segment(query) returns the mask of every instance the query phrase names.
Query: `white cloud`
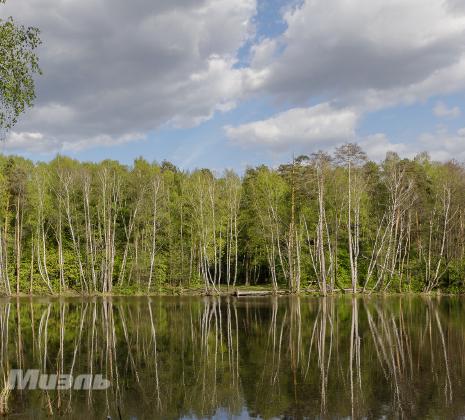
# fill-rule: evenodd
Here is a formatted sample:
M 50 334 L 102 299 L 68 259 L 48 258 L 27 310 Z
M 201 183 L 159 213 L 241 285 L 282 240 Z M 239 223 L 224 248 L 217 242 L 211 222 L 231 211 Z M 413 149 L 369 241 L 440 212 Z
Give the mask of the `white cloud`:
M 127 133 L 118 137 L 106 135 L 105 134 L 92 137 L 86 139 L 82 139 L 78 141 L 68 142 L 63 142 L 61 151 L 72 151 L 76 152 L 99 146 L 102 147 L 109 147 L 115 145 L 125 144 L 127 143 L 145 140 L 146 138 L 145 134 L 136 132 L 134 133 Z
M 455 118 L 459 116 L 460 116 L 461 112 L 460 108 L 456 106 L 451 108 L 448 108 L 446 104 L 445 105 L 442 101 L 438 101 L 433 109 L 433 111 L 434 115 L 441 118 Z
M 238 49 L 254 35 L 253 17 L 256 12 L 256 0 L 130 0 L 30 0 L 26 2 L 8 1 L 2 8 L 2 14 L 14 16 L 19 22 L 40 27 L 43 44 L 39 53 L 43 75 L 37 79 L 37 105 L 22 118 L 15 132 L 30 133 L 41 132 L 44 138 L 55 139 L 64 147 L 73 143 L 90 145 L 92 138 L 95 145 L 119 142 L 135 133 L 146 133 L 163 125 L 192 126 L 212 117 L 214 113 L 228 110 L 235 106 L 242 94 L 241 70 L 234 68 Z M 18 145 L 18 138 L 11 133 L 10 140 Z
M 432 133 L 423 133 L 419 138 L 419 144 L 422 149 L 428 151 L 431 157 L 435 160 L 443 161 L 448 160 L 452 160 L 465 161 L 465 128 L 462 128 L 451 134 L 445 127 L 441 127 Z
M 455 9 L 445 0 L 429 0 L 428 7 L 424 7 L 424 0 L 351 0 L 333 0 L 330 4 L 324 0 L 307 0 L 284 14 L 288 29 L 277 40 L 265 39 L 252 50 L 252 70 L 261 73 L 266 69 L 266 75 L 257 86 L 286 100 L 291 99 L 297 103 L 302 102 L 315 95 L 324 95 L 346 106 L 363 106 L 406 101 L 406 93 L 414 100 L 420 99 L 424 90 L 429 96 L 432 90 L 439 93 L 459 81 L 460 86 L 464 86 L 464 74 L 456 74 L 456 66 L 465 56 L 465 11 Z M 435 82 L 440 75 L 440 83 Z
M 378 134 L 371 135 L 361 139 L 359 139 L 359 144 L 367 154 L 370 159 L 376 161 L 382 161 L 385 157 L 387 152 L 395 152 L 402 156 L 411 156 L 414 154 L 410 151 L 408 146 L 402 143 L 392 143 L 384 133 L 376 133 Z
M 259 143 L 269 146 L 279 145 L 283 150 L 288 142 L 288 150 L 297 142 L 307 141 L 312 144 L 312 139 L 320 136 L 309 134 L 308 125 L 315 126 L 303 118 L 301 104 L 313 98 L 324 98 L 335 109 L 348 109 L 359 118 L 354 119 L 349 131 L 355 132 L 357 123 L 364 114 L 399 104 L 413 104 L 435 95 L 452 93 L 465 89 L 465 7 L 459 7 L 457 0 L 431 0 L 425 8 L 423 0 L 351 0 L 334 0 L 329 3 L 324 0 L 304 0 L 283 15 L 288 28 L 276 39 L 264 39 L 251 49 L 251 67 L 244 76 L 251 91 L 266 93 L 296 107 L 266 120 L 227 129 L 229 136 L 244 143 Z M 413 156 L 409 146 L 390 142 L 382 133 L 358 139 L 374 159 L 382 159 L 388 149 Z M 435 108 L 435 114 L 442 117 L 454 117 L 460 114 L 459 107 L 449 108 L 439 103 Z M 333 127 L 324 127 L 334 139 Z
M 378 161 L 384 159 L 386 152 L 391 151 L 398 153 L 402 157 L 412 158 L 420 152 L 428 152 L 432 159 L 438 161 L 445 161 L 452 160 L 465 161 L 465 127 L 451 133 L 445 126 L 438 126 L 434 132 L 427 132 L 423 133 L 417 138 L 415 143 L 392 143 L 390 139 L 384 134 L 380 133 L 359 139 L 359 143 L 371 159 Z
M 121 136 L 99 135 L 87 138 L 82 138 L 78 141 L 63 141 L 54 137 L 50 137 L 38 132 L 22 132 L 12 131 L 9 135 L 6 141 L 2 142 L 2 150 L 15 153 L 24 152 L 34 153 L 44 155 L 54 154 L 60 152 L 75 152 L 97 147 L 110 147 L 115 145 L 144 140 L 147 137 L 141 133 L 127 133 Z
M 43 150 L 78 150 L 96 145 L 108 145 L 141 139 L 150 131 L 161 126 L 190 127 L 210 119 L 215 113 L 231 110 L 249 95 L 262 95 L 287 110 L 266 119 L 224 129 L 229 138 L 241 145 L 252 144 L 275 150 L 289 149 L 296 145 L 321 147 L 355 139 L 357 124 L 365 113 L 400 104 L 411 104 L 435 96 L 465 90 L 465 8 L 460 0 L 429 0 L 426 8 L 424 0 L 299 0 L 284 10 L 283 18 L 287 26 L 282 35 L 254 41 L 256 0 L 92 0 L 31 0 L 24 2 L 10 0 L 2 9 L 26 24 L 41 27 L 44 44 L 40 53 L 44 76 L 38 79 L 38 102 L 10 135 L 9 147 Z M 360 139 L 373 156 L 380 157 L 385 149 L 409 152 L 405 145 L 392 143 L 382 133 Z M 461 109 L 437 103 L 433 111 L 439 117 L 458 117 Z M 251 42 L 249 66 L 236 67 L 239 48 Z M 458 133 L 444 137 L 446 141 L 460 137 Z M 322 101 L 319 105 L 307 107 L 308 102 Z M 432 137 L 441 139 L 437 132 Z
M 20 132 L 12 131 L 7 140 L 3 142 L 2 147 L 4 151 L 15 152 L 25 152 L 23 151 L 42 154 L 50 152 L 56 152 L 60 150 L 61 146 L 58 140 L 45 137 L 42 133 L 36 132 Z
M 439 126 L 433 133 L 423 133 L 412 143 L 394 143 L 383 133 L 374 134 L 363 138 L 359 138 L 358 142 L 371 160 L 380 161 L 385 158 L 387 152 L 396 152 L 400 157 L 412 158 L 419 153 L 427 151 L 433 160 L 442 161 L 454 160 L 465 161 L 465 128 L 461 128 L 455 132 L 451 133 L 444 126 Z
M 370 136 L 360 139 L 359 143 L 367 153 L 370 158 L 374 160 L 383 160 L 387 151 L 393 151 L 397 153 L 402 157 L 412 158 L 417 154 L 424 151 L 428 152 L 433 160 L 442 161 L 454 160 L 461 161 L 465 161 L 465 127 L 451 133 L 445 126 L 440 126 L 433 132 L 427 132 L 423 133 L 417 138 L 415 143 L 403 144 L 405 143 L 392 143 L 386 135 L 381 133 Z
M 359 139 L 359 144 L 366 152 L 370 159 L 377 161 L 383 160 L 387 152 L 392 151 L 397 153 L 402 157 L 412 158 L 419 153 L 424 151 L 428 152 L 432 159 L 438 161 L 446 161 L 450 160 L 465 161 L 465 128 L 461 128 L 455 132 L 449 132 L 447 128 L 440 126 L 434 131 L 430 133 L 426 132 L 421 134 L 414 143 L 393 143 L 385 134 L 380 133 Z
M 277 115 L 271 118 L 234 127 L 229 126 L 225 127 L 228 137 L 235 142 L 244 145 L 261 145 L 276 149 L 281 149 L 297 145 L 321 145 L 333 144 L 340 141 L 353 139 L 355 126 L 358 118 L 357 113 L 350 109 L 337 109 L 326 103 L 307 108 L 295 108 Z

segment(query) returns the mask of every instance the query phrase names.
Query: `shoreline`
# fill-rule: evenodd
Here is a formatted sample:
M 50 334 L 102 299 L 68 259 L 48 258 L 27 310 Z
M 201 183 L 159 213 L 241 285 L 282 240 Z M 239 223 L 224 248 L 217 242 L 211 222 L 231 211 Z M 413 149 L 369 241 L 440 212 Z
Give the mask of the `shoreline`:
M 83 293 L 73 290 L 53 294 L 49 293 L 13 293 L 9 295 L 5 294 L 0 295 L 0 299 L 39 298 L 92 298 L 96 297 L 107 298 L 114 298 L 135 297 L 139 298 L 148 297 L 233 297 L 237 298 L 264 297 L 310 297 L 363 296 L 367 297 L 372 296 L 425 296 L 429 297 L 440 296 L 464 296 L 463 292 L 454 293 L 441 291 L 423 292 L 412 291 L 404 292 L 384 291 L 386 292 L 360 291 L 354 293 L 350 290 L 336 290 L 325 295 L 316 290 L 303 290 L 297 293 L 293 293 L 286 289 L 279 289 L 274 292 L 271 288 L 261 287 L 240 287 L 242 286 L 228 289 L 224 288 L 219 290 L 206 292 L 203 288 L 192 288 L 188 289 L 180 288 L 164 288 L 163 290 L 147 292 L 139 291 L 128 293 L 117 291 L 109 293 L 95 292 L 87 293 Z

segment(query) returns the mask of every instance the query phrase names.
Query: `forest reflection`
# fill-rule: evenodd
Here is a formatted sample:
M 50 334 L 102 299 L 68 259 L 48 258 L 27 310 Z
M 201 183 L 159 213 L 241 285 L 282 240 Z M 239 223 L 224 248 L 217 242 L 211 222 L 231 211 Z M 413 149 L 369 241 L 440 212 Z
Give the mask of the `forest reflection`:
M 67 418 L 183 418 L 280 417 L 293 418 L 358 417 L 457 417 L 465 414 L 465 392 L 462 385 L 465 374 L 465 320 L 464 301 L 460 297 L 380 296 L 348 297 L 316 298 L 104 298 L 59 300 L 33 299 L 6 300 L 0 302 L 0 356 L 1 380 L 0 408 L 18 418 L 33 418 L 62 415 Z M 112 382 L 108 390 L 9 390 L 7 384 L 9 370 L 15 368 L 62 374 L 100 373 Z

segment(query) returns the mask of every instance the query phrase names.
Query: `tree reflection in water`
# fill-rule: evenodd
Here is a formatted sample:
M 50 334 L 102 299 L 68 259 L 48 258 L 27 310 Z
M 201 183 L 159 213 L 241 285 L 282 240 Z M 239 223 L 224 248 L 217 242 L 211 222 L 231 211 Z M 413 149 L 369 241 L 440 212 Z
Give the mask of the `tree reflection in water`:
M 371 297 L 278 298 L 104 298 L 56 300 L 34 299 L 5 300 L 0 303 L 0 358 L 1 380 L 0 409 L 21 418 L 60 416 L 75 418 L 123 418 L 229 418 L 235 415 L 267 418 L 285 416 L 290 418 L 313 417 L 455 417 L 465 414 L 465 392 L 462 386 L 465 370 L 465 313 L 462 299 L 458 297 Z M 7 385 L 9 369 L 38 369 L 45 373 L 69 374 L 100 373 L 112 382 L 108 390 L 11 390 Z

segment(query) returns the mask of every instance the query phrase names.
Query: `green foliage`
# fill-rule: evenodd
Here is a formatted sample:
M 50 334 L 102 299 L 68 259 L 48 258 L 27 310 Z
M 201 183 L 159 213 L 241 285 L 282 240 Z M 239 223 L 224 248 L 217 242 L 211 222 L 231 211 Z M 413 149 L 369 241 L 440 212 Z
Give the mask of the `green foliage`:
M 49 163 L 34 163 L 19 157 L 0 157 L 0 288 L 3 293 L 29 293 L 32 285 L 32 293 L 114 293 L 125 294 L 155 292 L 177 293 L 188 288 L 203 287 L 205 292 L 214 293 L 225 286 L 261 286 L 287 288 L 297 284 L 300 290 L 322 291 L 322 273 L 326 273 L 328 291 L 353 288 L 352 275 L 356 264 L 358 289 L 380 291 L 463 291 L 465 274 L 464 210 L 465 206 L 465 170 L 455 162 L 443 164 L 432 162 L 424 154 L 413 160 L 402 160 L 392 153 L 380 164 L 365 162 L 350 169 L 350 190 L 348 166 L 338 165 L 327 155 L 315 154 L 309 159 L 300 158 L 275 170 L 264 166 L 247 169 L 242 179 L 229 170 L 220 176 L 205 169 L 185 173 L 166 161 L 161 165 L 138 158 L 130 168 L 110 160 L 99 163 L 81 163 L 61 155 Z M 350 239 L 355 244 L 355 234 L 359 250 L 351 256 Z
M 38 29 L 33 27 L 26 27 L 21 25 L 17 25 L 11 17 L 5 20 L 0 19 L 0 129 L 6 131 L 13 127 L 16 123 L 20 114 L 24 112 L 26 108 L 31 106 L 35 97 L 35 89 L 33 75 L 41 73 L 37 56 L 35 51 L 41 43 Z

